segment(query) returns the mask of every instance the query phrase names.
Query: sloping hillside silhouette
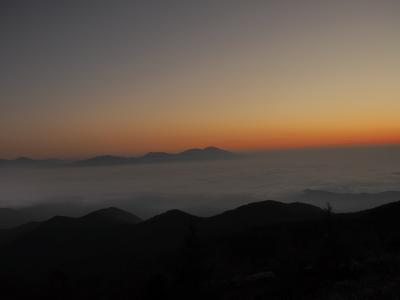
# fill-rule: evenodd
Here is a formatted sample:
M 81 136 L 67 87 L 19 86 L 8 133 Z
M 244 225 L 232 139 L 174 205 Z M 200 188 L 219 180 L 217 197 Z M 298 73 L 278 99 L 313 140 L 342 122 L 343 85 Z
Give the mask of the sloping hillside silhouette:
M 143 221 L 138 217 L 130 213 L 115 207 L 108 207 L 110 208 L 101 209 L 91 213 L 84 216 L 79 219 L 84 222 L 93 222 L 104 223 L 106 222 L 114 224 L 134 224 Z
M 0 282 L 0 292 L 3 299 L 25 299 L 31 297 L 46 299 L 205 299 L 333 299 L 355 299 L 392 299 L 399 287 L 396 280 L 400 275 L 400 201 L 355 213 L 339 214 L 303 203 L 286 204 L 274 201 L 263 201 L 245 205 L 212 217 L 202 218 L 177 210 L 172 210 L 143 221 L 129 213 L 113 207 L 96 211 L 79 218 L 57 216 L 43 222 L 32 223 L 0 232 L 0 276 L 7 279 Z M 54 281 L 59 282 L 54 290 Z M 374 285 L 374 290 L 365 288 Z
M 78 203 L 72 202 L 69 203 L 65 202 L 46 202 L 25 207 L 13 208 L 0 208 L 0 229 L 12 228 L 29 222 L 39 222 L 44 221 L 56 215 L 62 214 L 66 216 L 75 217 L 81 216 L 86 214 L 96 208 L 94 208 L 88 205 L 82 205 Z
M 257 202 L 248 204 L 212 217 L 207 220 L 207 226 L 214 231 L 217 230 L 217 232 L 226 231 L 242 230 L 248 228 L 263 226 L 270 224 L 286 222 L 297 222 L 305 220 L 313 220 L 322 218 L 324 215 L 324 211 L 317 207 L 311 205 L 300 203 L 290 203 L 288 204 L 276 201 L 268 200 L 267 201 Z

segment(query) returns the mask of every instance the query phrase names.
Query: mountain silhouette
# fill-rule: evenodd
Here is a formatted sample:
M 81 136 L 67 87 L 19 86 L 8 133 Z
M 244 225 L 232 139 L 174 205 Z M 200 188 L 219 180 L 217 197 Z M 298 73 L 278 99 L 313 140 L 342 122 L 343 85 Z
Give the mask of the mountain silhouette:
M 148 223 L 160 223 L 165 224 L 165 225 L 170 223 L 183 221 L 196 219 L 200 219 L 200 218 L 187 213 L 177 209 L 173 209 L 161 214 L 155 216 L 151 218 L 146 221 Z
M 275 299 L 326 299 L 318 295 L 342 295 L 344 300 L 366 293 L 365 286 L 373 285 L 381 293 L 386 292 L 395 293 L 397 285 L 393 285 L 400 274 L 400 269 L 397 260 L 400 253 L 400 201 L 353 213 L 336 214 L 305 203 L 283 203 L 269 200 L 244 205 L 211 217 L 198 217 L 179 210 L 171 210 L 144 221 L 129 213 L 114 207 L 101 209 L 77 218 L 58 216 L 42 222 L 35 222 L 14 228 L 0 230 L 0 278 L 14 278 L 0 281 L 2 295 L 6 299 L 23 299 L 28 297 L 56 299 L 54 292 L 70 295 L 72 299 L 93 299 L 103 295 L 105 299 L 125 298 L 144 299 L 160 299 L 149 292 L 156 290 L 165 299 L 254 299 L 254 295 Z M 53 279 L 54 270 L 60 275 L 56 277 L 65 282 L 54 291 Z M 385 290 L 380 279 L 385 278 Z
M 258 202 L 251 203 L 209 218 L 205 225 L 212 231 L 221 233 L 220 232 L 240 230 L 262 226 L 269 224 L 287 222 L 297 222 L 307 220 L 321 219 L 324 215 L 324 211 L 317 207 L 311 205 L 300 203 L 290 203 L 288 204 L 270 200 Z
M 36 221 L 36 222 L 45 221 L 53 216 L 62 214 L 66 216 L 75 217 L 82 216 L 97 208 L 93 207 L 71 202 L 72 203 L 58 202 L 49 202 L 47 203 L 42 203 L 31 206 L 26 207 L 12 208 L 0 208 L 0 229 L 15 227 L 21 225 L 25 223 Z
M 203 149 L 196 148 L 190 149 L 189 149 L 178 154 L 177 157 L 181 159 L 200 160 L 224 159 L 232 158 L 236 156 L 232 153 L 228 151 L 214 147 L 210 146 Z
M 108 155 L 104 155 L 102 156 L 98 156 L 84 160 L 78 161 L 73 163 L 73 165 L 80 166 L 89 166 L 104 165 L 104 166 L 108 165 L 112 165 L 128 163 L 130 160 L 129 158 L 117 156 Z
M 238 155 L 228 151 L 214 147 L 207 147 L 203 149 L 197 148 L 189 149 L 179 153 L 154 152 L 150 152 L 140 157 L 125 157 L 105 155 L 78 161 L 73 163 L 72 165 L 77 166 L 101 166 L 123 164 L 150 163 L 173 162 L 204 160 L 229 159 L 233 158 L 238 157 Z
M 155 152 L 150 152 L 142 156 L 136 157 L 129 157 L 109 155 L 102 155 L 80 160 L 73 161 L 56 159 L 37 160 L 25 157 L 21 157 L 13 160 L 0 159 L 0 167 L 74 167 L 107 166 L 111 165 L 134 164 L 150 163 L 173 162 L 196 160 L 208 160 L 231 159 L 239 157 L 239 155 L 216 147 L 211 146 L 203 149 L 197 148 L 189 149 L 179 153 Z
M 321 217 L 323 213 L 323 210 L 312 205 L 301 203 L 284 203 L 271 200 L 256 202 L 241 206 L 233 210 L 227 211 L 214 217 L 220 219 L 229 219 L 237 223 L 241 223 L 245 220 L 256 223 L 261 222 L 277 222 L 298 221 L 306 219 L 312 219 Z
M 143 221 L 138 217 L 130 213 L 115 207 L 108 207 L 110 208 L 101 209 L 86 215 L 79 219 L 83 221 L 98 222 L 104 222 L 116 224 L 135 224 Z
M 174 158 L 176 154 L 172 154 L 164 152 L 149 152 L 140 158 L 138 158 L 144 162 L 148 161 L 149 162 L 153 162 L 166 160 L 170 160 Z
M 90 235 L 101 235 L 106 233 L 106 229 L 112 228 L 122 225 L 132 225 L 136 224 L 140 225 L 131 236 L 131 239 L 136 235 L 147 239 L 147 243 L 151 241 L 161 247 L 170 246 L 172 240 L 182 242 L 191 226 L 196 226 L 200 233 L 209 234 L 214 231 L 222 234 L 275 223 L 284 222 L 293 222 L 303 220 L 311 220 L 323 217 L 323 211 L 319 208 L 310 205 L 297 203 L 290 204 L 286 204 L 274 201 L 263 201 L 242 206 L 235 209 L 212 217 L 202 218 L 195 216 L 179 210 L 171 210 L 153 217 L 145 221 L 130 213 L 114 207 L 98 210 L 77 218 L 61 216 L 55 216 L 46 221 L 40 222 L 34 222 L 35 226 L 30 227 L 32 230 L 30 241 L 32 241 L 32 236 L 45 237 L 49 239 L 55 238 L 63 240 L 69 236 L 69 240 L 75 238 L 83 239 L 89 229 Z M 29 232 L 28 226 L 24 232 Z M 97 232 L 101 228 L 104 232 Z
M 53 229 L 54 227 L 63 228 L 78 228 L 82 229 L 86 227 L 102 227 L 118 225 L 135 224 L 142 222 L 140 218 L 126 211 L 113 207 L 98 210 L 77 218 L 61 216 L 57 216 L 53 217 L 48 220 L 41 223 L 41 229 L 44 227 Z

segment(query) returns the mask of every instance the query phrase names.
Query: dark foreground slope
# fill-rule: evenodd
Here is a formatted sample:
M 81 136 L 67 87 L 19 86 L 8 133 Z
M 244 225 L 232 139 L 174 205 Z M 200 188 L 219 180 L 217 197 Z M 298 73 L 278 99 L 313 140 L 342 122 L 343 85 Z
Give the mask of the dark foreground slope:
M 28 224 L 21 227 L 2 231 L 0 235 L 0 295 L 1 299 L 152 299 L 395 299 L 400 291 L 400 202 L 393 203 L 358 213 L 336 215 L 313 206 L 299 203 L 285 204 L 273 201 L 266 201 L 246 205 L 210 218 L 199 218 L 178 210 L 173 210 L 144 221 L 126 212 L 113 208 L 98 211 L 80 218 L 55 217 L 45 222 Z

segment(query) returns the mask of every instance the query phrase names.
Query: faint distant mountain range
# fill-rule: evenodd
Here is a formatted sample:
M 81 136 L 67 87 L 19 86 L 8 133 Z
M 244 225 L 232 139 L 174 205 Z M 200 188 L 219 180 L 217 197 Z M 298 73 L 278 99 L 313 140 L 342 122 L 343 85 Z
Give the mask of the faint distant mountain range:
M 140 225 L 137 230 L 127 233 L 132 236 L 145 237 L 147 241 L 153 243 L 152 238 L 160 239 L 163 243 L 157 243 L 157 249 L 168 247 L 172 236 L 185 234 L 188 226 L 196 224 L 202 233 L 209 235 L 238 232 L 246 228 L 250 228 L 285 222 L 289 223 L 307 220 L 317 220 L 325 217 L 322 209 L 307 204 L 297 203 L 286 204 L 270 200 L 261 202 L 250 203 L 208 218 L 198 217 L 176 209 L 165 212 L 146 220 L 141 219 L 133 214 L 115 207 L 111 207 L 97 210 L 79 217 L 71 217 L 56 215 L 44 221 L 34 221 L 26 222 L 22 225 L 6 229 L 0 229 L 0 244 L 29 233 L 29 243 L 34 239 L 42 240 L 56 236 L 65 243 L 69 243 L 78 236 L 84 240 L 85 236 L 104 235 L 99 229 L 104 230 L 112 227 L 115 231 L 123 225 Z
M 359 210 L 360 205 L 363 207 L 372 207 L 400 200 L 400 191 L 386 191 L 374 193 L 368 193 L 364 192 L 360 193 L 340 193 L 321 190 L 313 189 L 306 189 L 300 193 L 289 196 L 284 199 L 286 201 L 290 201 L 303 202 L 319 206 L 324 207 L 329 203 L 336 212 L 353 211 Z
M 0 159 L 0 167 L 46 167 L 61 166 L 69 163 L 70 161 L 63 160 L 59 159 L 51 159 L 37 160 L 25 157 L 19 157 L 19 158 L 12 160 Z
M 211 146 L 201 149 L 199 148 L 189 149 L 179 153 L 155 152 L 151 152 L 139 157 L 129 157 L 108 155 L 98 156 L 81 160 L 71 161 L 55 159 L 41 160 L 36 160 L 24 157 L 18 158 L 14 160 L 8 160 L 0 159 L 0 167 L 47 167 L 70 166 L 77 166 L 81 167 L 85 166 L 102 166 L 128 164 L 151 163 L 171 162 L 211 160 L 230 159 L 237 157 L 239 155 L 216 147 Z

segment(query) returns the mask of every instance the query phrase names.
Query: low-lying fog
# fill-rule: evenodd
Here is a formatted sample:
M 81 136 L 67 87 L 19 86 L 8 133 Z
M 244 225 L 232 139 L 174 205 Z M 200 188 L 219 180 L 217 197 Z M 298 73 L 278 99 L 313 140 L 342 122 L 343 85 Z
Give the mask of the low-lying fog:
M 400 147 L 391 147 L 278 151 L 250 155 L 234 160 L 113 166 L 106 167 L 24 168 L 0 168 L 0 207 L 13 207 L 30 206 L 42 203 L 61 203 L 91 208 L 95 207 L 114 206 L 129 210 L 144 218 L 174 208 L 181 209 L 199 215 L 208 215 L 252 201 L 271 199 L 288 201 L 307 188 L 342 193 L 355 193 L 364 192 L 373 193 L 391 190 L 400 190 Z M 331 202 L 333 209 L 336 205 L 339 210 L 350 210 L 366 208 L 374 204 L 360 200 L 356 207 Z

